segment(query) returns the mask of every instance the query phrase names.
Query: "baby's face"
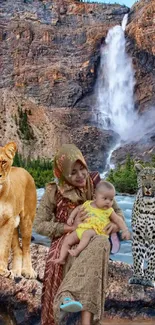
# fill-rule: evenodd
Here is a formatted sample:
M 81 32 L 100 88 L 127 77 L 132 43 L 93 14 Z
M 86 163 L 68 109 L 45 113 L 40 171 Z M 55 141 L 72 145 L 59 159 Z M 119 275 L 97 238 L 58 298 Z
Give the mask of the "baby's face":
M 95 201 L 96 204 L 98 208 L 107 209 L 111 207 L 112 207 L 113 203 L 113 200 L 115 195 L 115 191 L 112 189 L 99 188 L 96 192 Z

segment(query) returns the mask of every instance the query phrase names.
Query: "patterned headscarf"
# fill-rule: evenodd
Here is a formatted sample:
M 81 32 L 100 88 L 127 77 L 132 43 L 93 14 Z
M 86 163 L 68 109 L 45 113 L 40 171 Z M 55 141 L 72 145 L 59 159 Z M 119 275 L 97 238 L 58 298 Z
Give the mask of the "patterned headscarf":
M 72 172 L 73 167 L 76 161 L 80 161 L 84 167 L 88 170 L 88 168 L 85 160 L 80 150 L 73 144 L 64 144 L 59 150 L 56 154 L 54 158 L 54 174 L 57 179 L 58 179 L 59 183 L 59 189 L 63 196 L 63 197 L 68 198 L 73 202 L 77 202 L 79 201 L 84 202 L 84 201 L 92 199 L 94 189 L 93 188 L 93 184 L 88 172 L 88 176 L 85 188 L 75 188 L 70 182 L 70 176 Z

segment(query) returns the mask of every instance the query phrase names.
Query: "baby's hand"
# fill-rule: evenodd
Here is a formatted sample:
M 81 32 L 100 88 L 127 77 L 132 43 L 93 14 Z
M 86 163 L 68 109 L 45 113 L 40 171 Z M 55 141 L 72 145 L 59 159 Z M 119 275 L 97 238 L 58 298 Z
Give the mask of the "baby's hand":
M 127 240 L 131 239 L 131 235 L 129 230 L 127 229 L 123 231 L 122 232 L 122 239 L 126 239 Z
M 72 226 L 73 224 L 73 219 L 72 218 L 68 218 L 67 223 L 68 226 Z

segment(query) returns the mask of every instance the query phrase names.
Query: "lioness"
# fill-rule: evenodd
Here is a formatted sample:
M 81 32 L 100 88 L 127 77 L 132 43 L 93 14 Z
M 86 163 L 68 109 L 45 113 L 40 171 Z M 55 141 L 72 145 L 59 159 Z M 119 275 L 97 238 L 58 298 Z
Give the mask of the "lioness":
M 19 276 L 23 275 L 27 278 L 35 278 L 36 276 L 31 264 L 30 247 L 32 228 L 33 221 L 35 216 L 36 208 L 36 190 L 33 178 L 31 176 L 24 168 L 12 167 L 13 159 L 18 146 L 13 142 L 11 142 L 0 148 L 0 275 L 7 276 L 11 275 L 12 276 Z M 10 250 L 11 248 L 13 252 L 12 271 L 8 271 L 8 261 Z M 20 248 L 18 231 L 20 228 L 21 238 L 22 236 L 22 249 Z

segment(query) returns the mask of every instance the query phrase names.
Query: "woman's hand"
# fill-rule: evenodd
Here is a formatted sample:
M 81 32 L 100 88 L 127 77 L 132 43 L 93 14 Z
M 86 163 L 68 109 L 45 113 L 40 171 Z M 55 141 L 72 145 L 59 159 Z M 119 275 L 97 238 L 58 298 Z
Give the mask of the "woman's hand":
M 109 235 L 112 233 L 118 232 L 119 230 L 118 226 L 114 223 L 112 222 L 110 222 L 104 229 L 105 232 Z
M 79 223 L 83 222 L 87 217 L 88 219 L 88 215 L 86 210 L 82 207 L 80 207 L 79 211 L 78 211 L 76 219 L 80 221 Z
M 79 223 L 80 225 L 81 221 L 80 219 L 76 217 L 74 221 L 73 220 L 72 224 L 68 224 L 68 222 L 67 220 L 67 224 L 64 225 L 64 233 L 72 232 L 72 231 L 76 230 L 76 229 Z
M 68 224 L 64 224 L 64 234 L 69 233 L 75 230 L 76 229 L 74 225 L 70 226 Z
M 77 215 L 73 222 L 72 226 L 76 229 L 79 224 L 83 222 L 87 217 L 88 219 L 88 216 L 86 210 L 84 208 L 80 207 L 78 213 L 77 211 Z
M 122 231 L 122 239 L 130 240 L 131 239 L 131 235 L 129 230 L 127 229 L 126 229 Z
M 71 225 L 71 223 L 68 217 L 67 223 L 64 227 L 64 231 L 65 233 L 74 231 L 78 226 L 81 223 L 87 218 L 88 218 L 88 215 L 86 211 L 83 207 L 80 207 L 76 217 L 73 221 Z
M 72 228 L 73 226 L 75 230 L 81 222 L 81 219 L 77 216 L 74 220 L 73 225 L 72 223 Z

